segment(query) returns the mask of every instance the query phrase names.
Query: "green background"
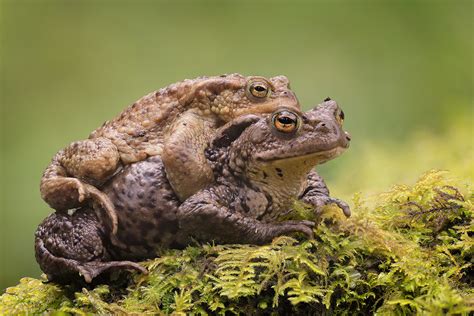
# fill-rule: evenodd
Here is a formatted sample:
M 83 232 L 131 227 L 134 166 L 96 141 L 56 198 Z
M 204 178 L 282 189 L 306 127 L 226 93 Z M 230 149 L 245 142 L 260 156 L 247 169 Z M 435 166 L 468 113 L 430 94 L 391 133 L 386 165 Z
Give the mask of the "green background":
M 369 193 L 383 190 L 393 183 L 413 182 L 422 172 L 432 168 L 450 169 L 454 175 L 473 181 L 473 143 L 473 48 L 472 1 L 25 1 L 0 1 L 1 111 L 0 290 L 16 283 L 21 276 L 38 276 L 40 272 L 34 258 L 33 244 L 35 228 L 51 211 L 39 196 L 39 182 L 43 171 L 56 151 L 73 141 L 86 138 L 90 132 L 144 94 L 185 78 L 236 72 L 248 75 L 287 75 L 303 106 L 309 108 L 329 96 L 338 101 L 346 113 L 346 128 L 353 136 L 352 147 L 341 157 L 320 168 L 334 194 L 349 200 L 358 191 Z

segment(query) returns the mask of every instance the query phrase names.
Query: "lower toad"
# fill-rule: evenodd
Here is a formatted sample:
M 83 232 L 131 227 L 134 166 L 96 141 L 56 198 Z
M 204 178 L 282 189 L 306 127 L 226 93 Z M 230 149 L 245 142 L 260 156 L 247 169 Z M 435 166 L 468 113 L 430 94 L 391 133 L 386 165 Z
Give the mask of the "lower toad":
M 310 239 L 313 235 L 314 221 L 279 221 L 280 217 L 289 212 L 294 201 L 298 199 L 315 206 L 317 212 L 325 204 L 336 203 L 348 217 L 351 213 L 345 202 L 330 197 L 326 185 L 313 169 L 315 165 L 323 163 L 338 156 L 349 146 L 350 137 L 342 128 L 344 114 L 335 101 L 327 100 L 309 112 L 301 113 L 293 108 L 280 108 L 268 116 L 245 115 L 230 122 L 220 128 L 206 150 L 206 157 L 213 170 L 215 181 L 181 203 L 168 181 L 161 158 L 156 156 L 128 166 L 104 186 L 103 192 L 109 197 L 117 211 L 118 225 L 115 235 L 106 218 L 96 217 L 102 213 L 86 207 L 65 213 L 52 213 L 37 229 L 35 242 L 36 258 L 49 280 L 60 282 L 69 282 L 81 275 L 87 283 L 103 272 L 112 269 L 129 269 L 147 272 L 144 268 L 133 261 L 156 257 L 159 250 L 167 248 L 182 248 L 194 241 L 204 242 L 265 244 L 280 235 L 303 233 Z

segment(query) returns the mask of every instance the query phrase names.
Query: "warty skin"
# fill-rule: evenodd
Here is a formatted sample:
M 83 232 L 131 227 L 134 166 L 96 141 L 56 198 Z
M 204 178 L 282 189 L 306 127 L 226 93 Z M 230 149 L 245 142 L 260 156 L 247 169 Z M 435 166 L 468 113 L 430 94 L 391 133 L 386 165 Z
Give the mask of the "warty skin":
M 50 280 L 67 283 L 83 279 L 88 283 L 104 272 L 115 269 L 132 269 L 146 273 L 145 269 L 133 261 L 156 257 L 163 248 L 181 248 L 193 242 L 240 243 L 263 244 L 282 234 L 302 233 L 311 238 L 314 223 L 310 221 L 279 221 L 280 217 L 290 211 L 293 201 L 299 199 L 314 206 L 317 213 L 326 204 L 336 203 L 348 217 L 351 211 L 345 202 L 331 197 L 323 180 L 312 169 L 315 165 L 334 158 L 348 148 L 350 137 L 342 128 L 342 112 L 336 102 L 328 100 L 306 113 L 282 106 L 270 116 L 244 115 L 228 123 L 218 130 L 205 151 L 205 155 L 214 175 L 214 182 L 194 194 L 183 202 L 177 197 L 167 178 L 163 162 L 158 155 L 127 166 L 104 186 L 103 191 L 113 203 L 117 211 L 118 224 L 116 233 L 103 213 L 87 206 L 70 213 L 53 213 L 38 227 L 35 243 L 37 261 Z
M 165 166 L 169 181 L 179 199 L 183 201 L 188 197 L 212 182 L 213 174 L 204 156 L 204 149 L 218 127 L 235 118 L 249 113 L 258 114 L 270 113 L 282 105 L 296 109 L 300 108 L 298 100 L 289 87 L 289 80 L 282 75 L 267 79 L 257 76 L 243 76 L 238 74 L 210 77 L 201 77 L 176 83 L 144 96 L 127 108 L 115 118 L 106 122 L 102 126 L 91 133 L 88 139 L 74 142 L 67 146 L 56 154 L 42 176 L 40 188 L 42 198 L 54 209 L 61 212 L 82 206 L 98 204 L 106 213 L 115 233 L 118 223 L 117 214 L 112 202 L 102 191 L 103 185 L 128 164 L 139 162 L 154 156 L 160 156 Z

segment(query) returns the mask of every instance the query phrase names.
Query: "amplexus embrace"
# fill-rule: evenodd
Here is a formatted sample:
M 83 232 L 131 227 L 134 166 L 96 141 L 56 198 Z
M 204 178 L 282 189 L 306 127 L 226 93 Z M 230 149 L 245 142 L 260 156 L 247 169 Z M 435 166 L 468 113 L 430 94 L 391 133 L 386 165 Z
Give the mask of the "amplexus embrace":
M 159 249 L 184 247 L 193 241 L 225 243 L 241 243 L 264 244 L 281 235 L 299 232 L 312 237 L 313 221 L 282 221 L 281 217 L 289 212 L 294 201 L 299 199 L 314 206 L 317 213 L 326 204 L 336 203 L 348 217 L 351 211 L 345 202 L 331 197 L 323 180 L 312 168 L 336 157 L 349 146 L 350 137 L 342 128 L 344 114 L 335 101 L 328 99 L 308 112 L 301 112 L 297 99 L 288 87 L 288 80 L 282 76 L 269 79 L 229 75 L 221 77 L 200 78 L 179 83 L 145 97 L 114 120 L 94 132 L 88 140 L 75 143 L 58 153 L 43 177 L 42 192 L 49 204 L 59 211 L 50 215 L 37 229 L 35 243 L 37 260 L 49 279 L 60 282 L 70 282 L 82 276 L 87 282 L 110 268 L 147 271 L 134 261 L 156 257 Z M 168 105 L 156 107 L 159 102 Z

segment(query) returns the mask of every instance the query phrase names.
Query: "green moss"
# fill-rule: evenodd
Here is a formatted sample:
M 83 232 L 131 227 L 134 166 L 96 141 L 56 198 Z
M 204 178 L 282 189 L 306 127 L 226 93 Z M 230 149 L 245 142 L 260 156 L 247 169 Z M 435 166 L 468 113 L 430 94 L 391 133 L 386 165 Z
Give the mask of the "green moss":
M 396 186 L 384 193 L 363 200 L 360 194 L 354 196 L 353 218 L 345 219 L 335 206 L 328 207 L 316 220 L 320 223 L 315 230 L 315 240 L 308 240 L 283 236 L 264 246 L 242 245 L 206 245 L 189 247 L 183 251 L 169 250 L 162 257 L 142 263 L 151 273 L 146 276 L 136 274 L 125 292 L 113 283 L 75 292 L 30 278 L 22 278 L 19 285 L 8 289 L 0 298 L 0 314 L 35 313 L 51 312 L 81 314 L 89 313 L 110 314 L 130 313 L 175 314 L 269 314 L 273 313 L 326 314 L 425 314 L 468 314 L 474 312 L 474 285 L 473 256 L 474 248 L 473 193 L 469 185 L 450 179 L 446 172 L 430 171 L 421 177 L 414 186 Z M 293 218 L 311 217 L 304 205 L 296 205 Z

